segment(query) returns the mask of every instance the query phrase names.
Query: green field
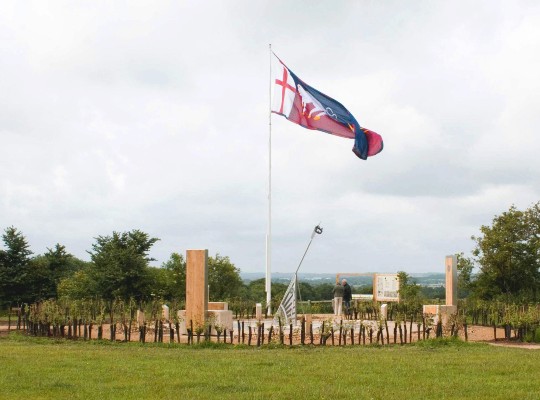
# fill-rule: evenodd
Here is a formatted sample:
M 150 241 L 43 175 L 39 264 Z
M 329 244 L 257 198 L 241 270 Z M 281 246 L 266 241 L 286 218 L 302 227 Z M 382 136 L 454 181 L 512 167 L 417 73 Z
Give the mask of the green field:
M 424 342 L 418 345 L 379 347 L 337 347 L 252 348 L 217 345 L 203 346 L 97 342 L 75 342 L 30 338 L 14 334 L 0 339 L 0 399 L 7 399 L 174 399 L 398 399 L 540 399 L 540 353 L 533 350 L 506 348 L 448 340 Z

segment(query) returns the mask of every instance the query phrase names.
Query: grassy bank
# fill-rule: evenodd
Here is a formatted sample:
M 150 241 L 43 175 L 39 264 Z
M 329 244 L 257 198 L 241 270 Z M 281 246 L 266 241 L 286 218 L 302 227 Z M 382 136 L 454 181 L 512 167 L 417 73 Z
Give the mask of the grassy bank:
M 386 398 L 407 399 L 538 399 L 540 395 L 540 358 L 538 352 L 519 349 L 497 348 L 482 344 L 473 344 L 451 341 L 431 341 L 414 346 L 306 348 L 234 348 L 214 345 L 210 348 L 167 345 L 84 342 L 55 341 L 13 335 L 0 339 L 0 399 L 56 399 L 65 398 L 104 399 L 146 399 L 150 398 L 215 399 L 378 399 Z

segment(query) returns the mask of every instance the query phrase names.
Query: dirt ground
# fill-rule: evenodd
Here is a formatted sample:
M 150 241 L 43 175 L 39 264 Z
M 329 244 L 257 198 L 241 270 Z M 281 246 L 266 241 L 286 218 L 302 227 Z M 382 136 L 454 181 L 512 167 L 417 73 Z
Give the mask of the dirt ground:
M 497 338 L 494 337 L 494 331 L 492 327 L 476 326 L 468 326 L 468 341 L 473 342 L 486 342 L 492 345 L 497 346 L 519 347 L 519 348 L 540 350 L 540 344 L 523 343 L 504 340 L 504 329 L 498 328 L 496 333 Z M 256 321 L 252 320 L 244 320 L 244 326 L 245 342 L 247 345 L 248 339 L 249 326 L 252 326 L 252 345 L 256 345 L 257 341 L 256 337 L 257 325 Z M 332 316 L 324 315 L 318 315 L 313 317 L 314 343 L 319 343 L 319 327 L 322 321 L 326 321 Z M 11 329 L 9 329 L 7 321 L 0 321 L 0 336 L 4 336 L 8 334 L 10 330 L 15 332 L 17 320 L 11 320 Z M 145 338 L 145 342 L 154 342 L 156 334 L 152 327 L 148 327 Z M 164 323 L 163 342 L 167 343 L 170 342 L 170 332 L 168 323 Z M 123 329 L 121 325 L 117 323 L 116 341 L 123 341 L 125 337 Z M 130 341 L 139 341 L 139 332 L 137 326 L 132 326 Z M 103 339 L 110 340 L 110 328 L 109 324 L 103 324 Z M 300 343 L 299 328 L 293 328 L 293 343 Z M 234 320 L 233 343 L 238 343 L 239 332 L 237 330 L 237 324 Z M 390 343 L 393 343 L 393 322 L 389 320 Z M 97 339 L 97 326 L 93 326 L 91 334 L 92 339 Z M 416 341 L 418 337 L 417 328 L 413 326 L 412 340 Z M 355 344 L 358 344 L 358 320 L 355 325 Z M 180 335 L 180 343 L 187 343 L 188 339 L 186 335 Z M 458 335 L 461 339 L 465 340 L 464 334 L 463 330 L 459 330 Z M 289 342 L 288 329 L 285 330 L 285 343 Z M 265 328 L 265 341 L 268 340 L 268 328 Z M 265 326 L 270 327 L 272 320 L 265 321 Z M 335 333 L 335 343 L 337 343 L 338 336 L 337 330 Z M 227 342 L 230 342 L 230 332 L 227 333 Z M 310 343 L 309 335 L 306 335 L 306 343 Z M 174 342 L 178 342 L 178 337 L 175 332 Z M 376 332 L 373 333 L 373 341 L 375 342 Z M 350 344 L 350 338 L 347 336 L 347 344 Z M 79 335 L 83 336 L 82 327 Z M 399 336 L 395 339 L 399 344 Z M 434 332 L 432 332 L 430 337 L 434 337 Z M 216 342 L 216 336 L 211 339 Z M 384 330 L 385 340 L 386 343 L 386 333 Z M 338 325 L 339 321 L 336 320 L 335 324 Z M 274 330 L 274 338 L 276 338 L 276 334 Z M 224 341 L 222 336 L 220 341 Z M 408 333 L 408 341 L 410 333 Z

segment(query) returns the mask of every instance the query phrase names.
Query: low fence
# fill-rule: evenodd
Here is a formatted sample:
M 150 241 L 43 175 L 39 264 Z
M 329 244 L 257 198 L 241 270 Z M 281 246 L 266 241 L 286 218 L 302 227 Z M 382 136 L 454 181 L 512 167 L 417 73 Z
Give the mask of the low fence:
M 255 307 L 247 303 L 232 313 L 236 316 L 234 330 L 207 325 L 193 328 L 191 321 L 186 321 L 187 335 L 179 335 L 181 320 L 177 318 L 177 311 L 185 305 L 181 302 L 171 303 L 171 321 L 161 318 L 161 301 L 143 304 L 146 323 L 138 325 L 135 312 L 142 306 L 133 302 L 92 300 L 72 302 L 49 300 L 29 306 L 24 305 L 9 310 L 7 330 L 19 330 L 31 335 L 71 339 L 90 340 L 94 339 L 122 341 L 194 343 L 203 340 L 210 340 L 236 344 L 259 345 L 266 343 L 327 345 L 332 344 L 386 344 L 397 343 L 404 344 L 432 337 L 461 335 L 467 341 L 469 324 L 493 327 L 493 339 L 499 339 L 540 342 L 540 304 L 517 305 L 498 302 L 487 302 L 463 300 L 459 302 L 457 314 L 449 318 L 445 327 L 421 313 L 421 304 L 407 304 L 389 303 L 387 320 L 382 320 L 379 315 L 380 303 L 359 301 L 353 303 L 349 311 L 342 320 L 324 319 L 308 323 L 302 318 L 297 325 L 283 325 L 277 322 L 255 320 Z M 331 301 L 307 301 L 299 303 L 297 311 L 303 315 L 331 313 Z M 505 334 L 497 336 L 497 331 L 502 328 Z M 212 328 L 216 335 L 210 336 Z
M 187 335 L 179 335 L 180 330 L 179 323 L 158 320 L 139 326 L 134 324 L 112 323 L 95 324 L 84 320 L 73 320 L 66 324 L 53 324 L 23 319 L 22 331 L 33 336 L 79 340 L 105 340 L 125 342 L 136 341 L 143 343 L 152 341 L 158 343 L 184 343 L 188 345 L 209 341 L 251 346 L 260 346 L 271 344 L 292 346 L 297 345 L 339 345 L 373 345 L 405 344 L 436 337 L 444 336 L 442 326 L 435 328 L 421 324 L 415 325 L 416 330 L 405 321 L 401 323 L 346 320 L 333 321 L 329 319 L 321 321 L 315 326 L 302 317 L 297 325 L 287 325 L 251 320 L 243 321 L 235 320 L 235 329 L 226 329 L 209 325 L 194 328 L 192 322 L 187 323 Z M 449 335 L 457 336 L 458 330 L 454 329 Z M 218 333 L 211 336 L 213 330 Z

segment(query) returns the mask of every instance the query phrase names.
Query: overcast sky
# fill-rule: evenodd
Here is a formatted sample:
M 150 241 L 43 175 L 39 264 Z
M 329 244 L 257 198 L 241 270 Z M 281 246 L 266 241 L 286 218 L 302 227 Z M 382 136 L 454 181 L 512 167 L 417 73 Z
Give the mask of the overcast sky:
M 142 1 L 1 1 L 0 25 L 0 230 L 13 225 L 24 233 L 36 255 L 59 242 L 77 257 L 87 260 L 95 236 L 137 229 L 161 239 L 150 252 L 159 266 L 173 253 L 201 247 L 228 257 L 244 272 L 264 272 L 268 176 L 269 42 L 278 56 L 304 81 L 344 104 L 362 125 L 383 135 L 384 152 L 363 162 L 352 153 L 352 140 L 303 129 L 279 116 L 272 116 L 272 176 L 273 272 L 293 272 L 308 244 L 313 227 L 320 222 L 325 232 L 313 241 L 301 272 L 444 272 L 444 255 L 473 250 L 472 235 L 513 204 L 523 209 L 540 200 L 540 73 L 540 3 L 536 1 L 331 1 L 276 1 L 164 2 Z

